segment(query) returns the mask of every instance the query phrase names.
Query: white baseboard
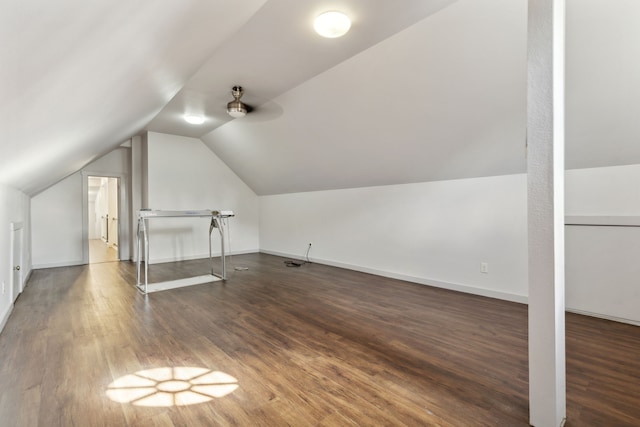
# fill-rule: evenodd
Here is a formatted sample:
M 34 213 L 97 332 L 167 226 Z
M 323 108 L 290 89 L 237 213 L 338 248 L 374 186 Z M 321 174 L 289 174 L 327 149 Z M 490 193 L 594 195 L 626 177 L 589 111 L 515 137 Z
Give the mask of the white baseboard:
M 0 321 L 0 333 L 2 332 L 11 314 L 14 307 L 14 306 L 13 302 L 8 308 L 5 314 L 3 315 L 1 320 Z
M 566 308 L 566 311 L 572 313 L 593 317 L 599 318 L 616 322 L 630 324 L 636 326 L 640 326 L 640 321 L 636 320 L 623 318 L 607 315 L 586 311 L 573 309 L 569 308 Z
M 24 276 L 22 286 L 23 292 L 26 287 L 32 273 L 33 269 L 34 268 L 30 268 L 26 273 L 25 278 Z
M 513 302 L 526 304 L 528 300 L 527 296 L 481 288 L 460 284 L 447 282 L 426 278 L 418 277 L 366 267 L 327 260 L 312 258 L 310 262 L 321 264 L 367 273 L 399 280 L 461 292 Z M 265 250 L 259 250 L 262 253 L 305 261 L 303 257 L 275 251 Z
M 62 267 L 75 266 L 82 265 L 84 264 L 82 260 L 77 260 L 75 261 L 68 261 L 52 263 L 34 264 L 32 268 L 35 269 L 40 269 L 53 268 Z

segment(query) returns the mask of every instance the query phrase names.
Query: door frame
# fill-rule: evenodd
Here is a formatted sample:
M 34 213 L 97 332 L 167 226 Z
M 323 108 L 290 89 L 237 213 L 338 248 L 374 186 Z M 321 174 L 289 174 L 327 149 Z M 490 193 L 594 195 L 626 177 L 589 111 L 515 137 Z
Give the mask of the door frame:
M 117 228 L 118 238 L 118 244 L 117 248 L 118 254 L 118 260 L 130 260 L 130 227 L 128 203 L 127 178 L 127 174 L 92 171 L 82 171 L 82 240 L 83 264 L 89 264 L 88 214 L 88 178 L 91 176 L 95 177 L 118 178 L 117 190 L 118 194 L 117 198 L 118 202 L 118 224 Z
M 11 276 L 10 280 L 11 296 L 11 302 L 14 303 L 18 296 L 22 293 L 24 286 L 24 271 L 23 267 L 24 253 L 23 249 L 24 245 L 24 224 L 21 220 L 20 222 L 10 222 L 10 262 Z M 15 270 L 16 266 L 21 266 L 18 274 L 17 295 L 15 291 L 16 287 L 15 279 L 16 275 Z M 15 259 L 16 248 L 15 246 L 17 242 L 19 249 L 18 254 L 19 260 Z M 16 242 L 16 237 L 19 233 L 19 241 Z

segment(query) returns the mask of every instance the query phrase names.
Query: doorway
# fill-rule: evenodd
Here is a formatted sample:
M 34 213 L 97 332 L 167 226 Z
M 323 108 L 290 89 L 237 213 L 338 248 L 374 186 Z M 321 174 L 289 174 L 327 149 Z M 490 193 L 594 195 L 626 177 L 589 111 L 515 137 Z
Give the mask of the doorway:
M 96 176 L 88 176 L 88 194 L 87 201 L 88 225 L 87 229 L 88 235 L 89 263 L 95 263 L 114 262 L 120 260 L 119 239 L 120 230 L 119 221 L 119 203 L 120 179 L 116 177 Z

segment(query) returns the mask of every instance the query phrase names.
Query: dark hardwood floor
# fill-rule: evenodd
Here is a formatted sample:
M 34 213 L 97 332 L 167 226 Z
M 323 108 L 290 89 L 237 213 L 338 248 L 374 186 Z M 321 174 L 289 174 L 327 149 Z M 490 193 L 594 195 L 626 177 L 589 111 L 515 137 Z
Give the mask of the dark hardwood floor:
M 246 271 L 229 270 L 229 280 L 143 295 L 135 290 L 135 263 L 110 263 L 34 271 L 0 338 L 0 426 L 494 426 L 528 426 L 527 306 L 418 285 L 316 264 L 287 269 L 281 257 L 253 254 L 233 257 L 233 264 L 249 267 Z M 568 426 L 640 426 L 640 327 L 567 314 L 567 374 Z M 204 274 L 211 268 L 205 260 L 151 266 L 152 281 Z

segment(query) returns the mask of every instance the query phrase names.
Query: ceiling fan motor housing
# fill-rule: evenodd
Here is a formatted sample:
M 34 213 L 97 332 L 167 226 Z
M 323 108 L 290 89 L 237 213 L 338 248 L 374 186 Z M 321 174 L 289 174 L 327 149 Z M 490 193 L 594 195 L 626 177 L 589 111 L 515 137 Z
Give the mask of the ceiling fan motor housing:
M 246 115 L 248 110 L 247 106 L 239 100 L 243 94 L 243 90 L 241 86 L 234 86 L 232 89 L 232 94 L 235 99 L 227 104 L 227 110 L 228 114 L 235 118 L 242 117 Z

